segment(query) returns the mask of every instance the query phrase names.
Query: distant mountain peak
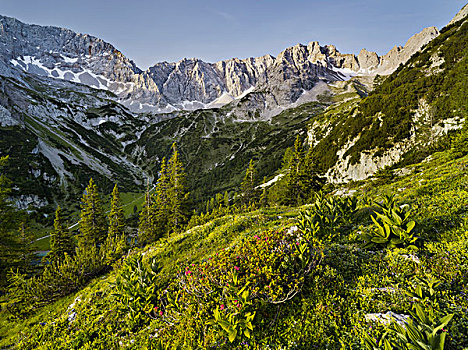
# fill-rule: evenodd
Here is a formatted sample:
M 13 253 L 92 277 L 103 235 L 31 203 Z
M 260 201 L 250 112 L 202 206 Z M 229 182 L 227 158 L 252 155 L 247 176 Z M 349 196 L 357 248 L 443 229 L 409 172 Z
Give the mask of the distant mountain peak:
M 310 91 L 319 81 L 333 82 L 347 79 L 356 75 L 389 74 L 439 33 L 435 27 L 427 28 L 410 38 L 403 48 L 396 47 L 380 58 L 375 52 L 364 49 L 357 55 L 340 53 L 334 45 L 320 46 L 319 41 L 311 41 L 307 45 L 299 44 L 285 49 L 276 57 L 269 55 L 245 59 L 233 58 L 209 64 L 197 58 L 186 58 L 174 63 L 161 62 L 143 71 L 112 45 L 88 34 L 79 34 L 67 29 L 25 24 L 13 18 L 0 16 L 0 49 L 1 71 L 7 66 L 12 65 L 27 72 L 70 81 L 113 92 L 119 101 L 135 112 L 148 112 L 163 113 L 179 109 L 208 108 L 230 102 L 245 95 L 246 91 L 253 91 L 257 88 L 270 93 L 265 98 L 265 104 L 271 108 L 289 105 L 296 102 L 304 92 Z
M 454 17 L 449 23 L 448 25 L 450 25 L 468 16 L 468 2 Z

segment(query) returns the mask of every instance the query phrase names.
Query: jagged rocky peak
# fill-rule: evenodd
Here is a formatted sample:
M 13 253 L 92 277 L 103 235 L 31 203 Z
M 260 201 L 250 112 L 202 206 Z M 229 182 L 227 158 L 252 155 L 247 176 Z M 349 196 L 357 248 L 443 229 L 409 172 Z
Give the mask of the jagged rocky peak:
M 254 90 L 268 92 L 267 105 L 271 107 L 286 106 L 296 102 L 304 92 L 311 90 L 320 81 L 331 82 L 348 79 L 354 75 L 389 74 L 438 33 L 436 28 L 429 28 L 409 39 L 404 48 L 396 47 L 383 57 L 364 49 L 357 55 L 340 53 L 334 45 L 321 46 L 316 40 L 306 45 L 299 44 L 285 49 L 276 57 L 269 55 L 254 58 L 240 59 L 236 58 L 210 63 L 194 58 L 172 63 L 166 62 L 158 63 L 143 72 L 112 45 L 98 38 L 85 34 L 79 34 L 67 29 L 25 24 L 15 19 L 0 16 L 0 73 L 7 75 L 9 67 L 14 66 L 27 72 L 82 84 L 113 92 L 119 101 L 132 110 L 139 112 L 170 112 L 177 109 L 188 109 L 209 108 L 227 103 Z
M 381 58 L 380 67 L 376 71 L 377 74 L 391 74 L 401 63 L 405 63 L 412 55 L 433 39 L 439 35 L 439 30 L 435 27 L 429 27 L 424 29 L 420 32 L 412 36 L 406 43 L 404 47 L 398 46 L 393 47 L 388 53 Z
M 454 17 L 449 23 L 448 25 L 450 25 L 462 19 L 467 17 L 468 15 L 468 4 L 466 4 Z
M 378 67 L 380 63 L 380 59 L 376 52 L 368 51 L 367 49 L 363 48 L 358 55 L 357 59 L 360 69 L 374 70 Z

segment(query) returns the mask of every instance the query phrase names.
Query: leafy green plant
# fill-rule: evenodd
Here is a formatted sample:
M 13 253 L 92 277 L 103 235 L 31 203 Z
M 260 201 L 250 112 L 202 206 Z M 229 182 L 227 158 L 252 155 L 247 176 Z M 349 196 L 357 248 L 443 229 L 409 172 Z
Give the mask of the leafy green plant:
M 369 230 L 363 232 L 361 238 L 364 242 L 363 247 L 368 248 L 381 247 L 394 248 L 398 246 L 405 246 L 412 249 L 418 249 L 412 244 L 419 238 L 415 236 L 414 230 L 416 223 L 411 218 L 412 213 L 408 206 L 397 206 L 394 196 L 388 196 L 378 205 L 382 208 L 382 213 L 375 212 L 375 215 L 370 215 L 373 222 L 373 227 Z
M 356 197 L 325 197 L 321 191 L 315 197 L 315 201 L 310 208 L 300 212 L 298 222 L 298 228 L 303 232 L 310 236 L 321 240 L 330 241 L 341 233 L 340 231 L 352 223 L 358 207 L 358 201 Z
M 419 303 L 415 305 L 415 312 L 410 312 L 411 318 L 404 325 L 394 322 L 388 328 L 387 332 L 396 336 L 397 340 L 392 342 L 393 349 L 428 350 L 443 350 L 447 331 L 445 328 L 452 319 L 453 314 L 444 315 L 443 317 L 438 317 L 432 307 L 428 307 L 424 309 L 422 304 Z
M 157 286 L 157 277 L 160 269 L 153 258 L 147 262 L 143 262 L 143 256 L 140 254 L 136 254 L 127 259 L 120 273 L 117 277 L 115 283 L 111 284 L 113 291 L 112 295 L 128 313 L 130 319 L 133 324 L 137 324 L 141 321 L 143 316 L 149 314 L 154 311 Z
M 213 313 L 214 318 L 207 321 L 207 325 L 217 325 L 221 327 L 222 333 L 226 334 L 230 342 L 232 343 L 237 339 L 244 337 L 250 338 L 254 327 L 252 323 L 255 316 L 256 312 L 248 311 L 252 304 L 250 298 L 250 293 L 248 289 L 249 282 L 239 289 L 239 282 L 236 274 L 233 275 L 232 283 L 224 289 L 223 293 L 227 303 L 226 305 L 222 304 L 215 309 Z
M 407 295 L 421 302 L 429 301 L 433 301 L 438 293 L 437 287 L 440 286 L 440 281 L 434 277 L 430 275 L 423 277 L 414 276 L 414 281 L 416 285 L 413 290 L 407 291 L 406 292 Z

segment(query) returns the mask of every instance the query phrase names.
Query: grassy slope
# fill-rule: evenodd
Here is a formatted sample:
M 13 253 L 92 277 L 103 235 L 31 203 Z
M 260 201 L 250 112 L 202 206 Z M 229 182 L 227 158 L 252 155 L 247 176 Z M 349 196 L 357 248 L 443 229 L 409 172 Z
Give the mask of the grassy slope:
M 438 153 L 429 161 L 409 167 L 409 174 L 384 183 L 370 181 L 354 184 L 354 188 L 374 199 L 385 193 L 397 193 L 400 200 L 415 207 L 420 236 L 426 241 L 425 250 L 428 254 L 421 252 L 420 259 L 444 281 L 443 287 L 449 291 L 451 287 L 445 284 L 445 279 L 455 278 L 460 271 L 466 271 L 466 259 L 453 266 L 455 261 L 445 252 L 451 249 L 454 253 L 466 251 L 468 223 L 466 219 L 468 204 L 467 184 L 468 180 L 468 157 L 455 160 L 448 159 L 446 153 Z M 408 284 L 406 274 L 413 269 L 401 256 L 405 251 L 395 251 L 389 255 L 358 253 L 351 234 L 341 239 L 343 246 L 331 244 L 329 249 L 333 253 L 327 262 L 330 268 L 343 277 L 349 299 L 340 299 L 341 307 L 348 307 L 356 319 L 362 319 L 365 312 L 384 312 L 388 310 L 404 313 L 408 303 L 398 294 L 393 295 L 375 291 L 377 287 L 384 288 L 390 285 L 401 288 Z M 161 274 L 162 279 L 169 281 L 179 268 L 213 255 L 216 251 L 240 243 L 243 239 L 273 227 L 287 227 L 293 225 L 298 210 L 285 208 L 274 208 L 245 214 L 220 218 L 156 244 L 146 249 L 148 256 L 155 256 L 164 268 Z M 68 306 L 77 296 L 82 299 L 77 307 L 79 327 L 74 326 L 71 337 L 81 335 L 98 326 L 89 323 L 100 317 L 116 317 L 109 314 L 112 303 L 108 283 L 114 279 L 115 273 L 111 272 L 108 276 L 95 280 L 83 290 L 42 310 L 30 319 L 20 322 L 6 320 L 6 315 L 2 313 L 0 333 L 7 336 L 0 341 L 0 346 L 11 344 L 22 331 L 29 337 L 42 330 L 40 322 L 48 323 L 66 319 Z M 143 328 L 134 334 L 120 334 L 119 339 L 131 349 L 130 340 L 144 338 L 155 331 L 151 328 Z M 463 339 L 463 332 L 457 322 L 450 330 L 459 339 Z M 314 320 L 320 311 L 310 310 L 306 314 Z M 57 337 L 66 337 L 63 329 L 57 328 Z M 328 326 L 323 330 L 322 337 L 330 336 Z M 455 287 L 467 290 L 466 282 Z M 103 329 L 103 336 L 112 336 Z M 88 319 L 83 315 L 92 313 L 92 317 Z M 49 346 L 55 342 L 49 337 Z M 454 340 L 450 349 L 455 349 Z

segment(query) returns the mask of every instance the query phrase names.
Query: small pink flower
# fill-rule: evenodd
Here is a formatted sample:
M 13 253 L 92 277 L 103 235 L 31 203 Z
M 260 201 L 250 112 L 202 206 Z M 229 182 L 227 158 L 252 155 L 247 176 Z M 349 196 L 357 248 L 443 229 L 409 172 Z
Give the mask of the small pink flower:
M 163 316 L 163 311 L 160 311 L 159 314 L 161 316 Z
M 190 269 L 189 271 L 188 269 L 185 273 L 186 275 L 190 275 L 191 273 Z
M 224 310 L 225 307 L 222 303 L 220 306 L 220 310 Z
M 238 272 L 239 271 L 239 267 L 238 266 L 234 266 L 234 270 L 235 268 Z

